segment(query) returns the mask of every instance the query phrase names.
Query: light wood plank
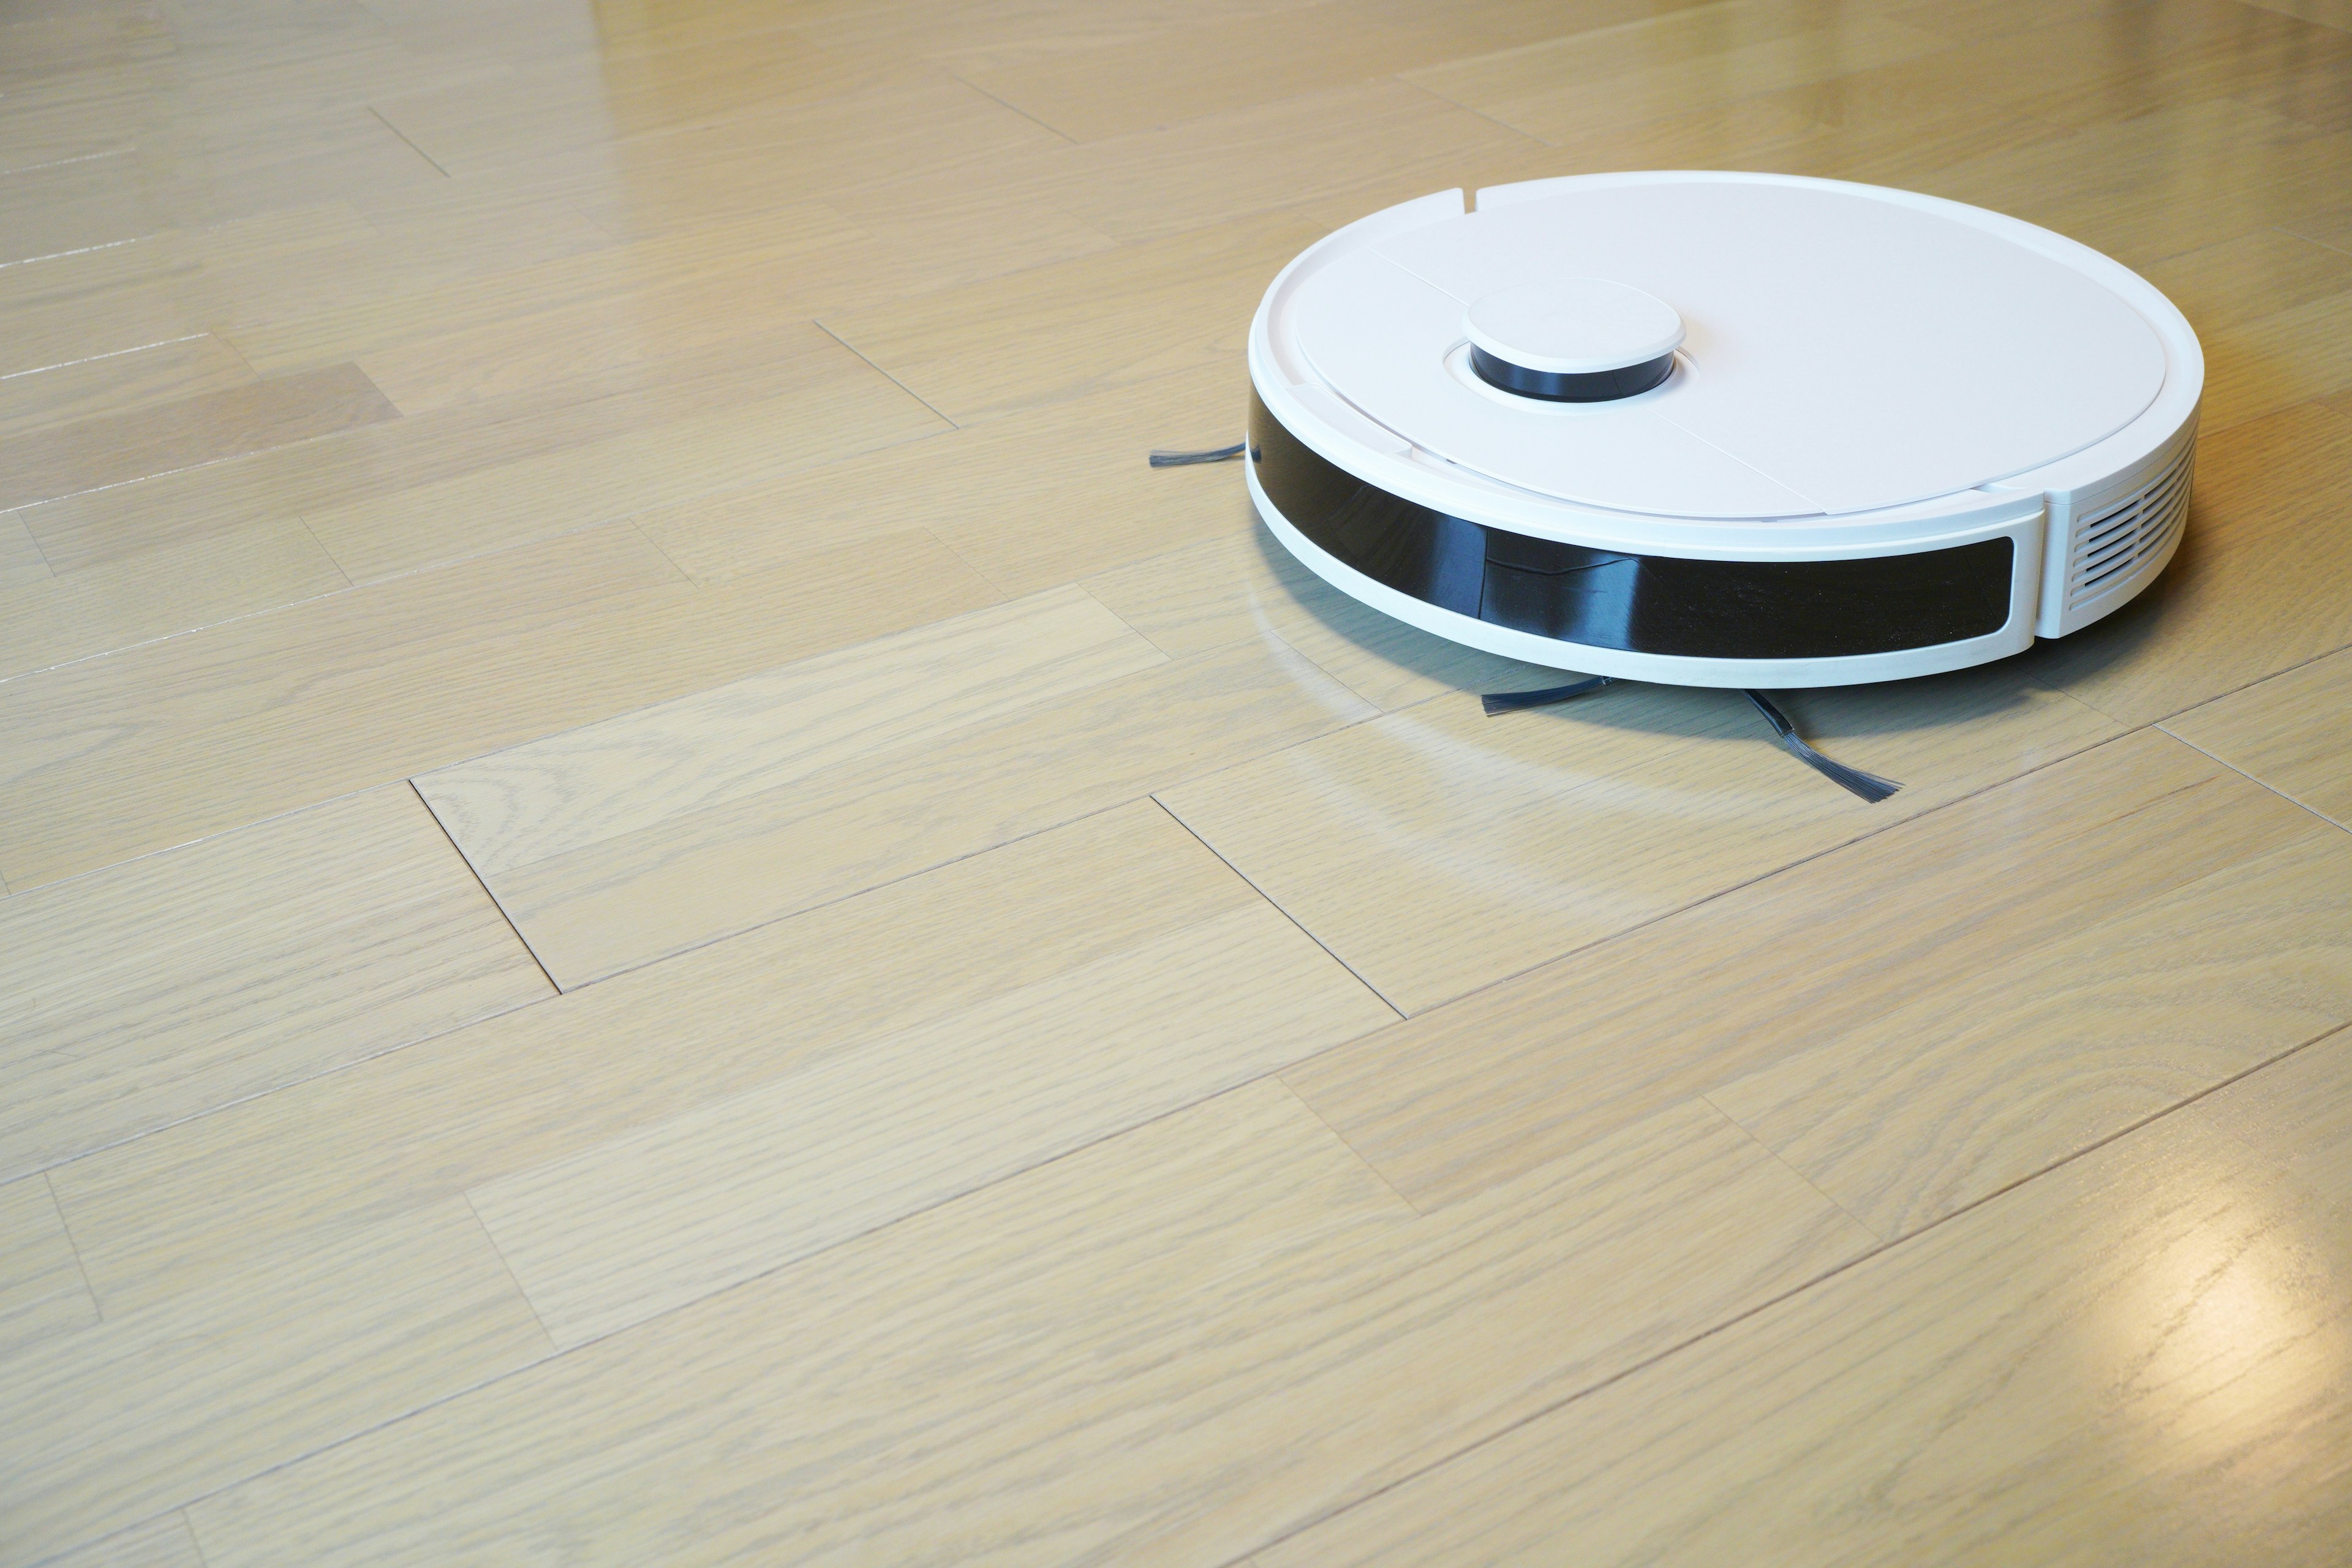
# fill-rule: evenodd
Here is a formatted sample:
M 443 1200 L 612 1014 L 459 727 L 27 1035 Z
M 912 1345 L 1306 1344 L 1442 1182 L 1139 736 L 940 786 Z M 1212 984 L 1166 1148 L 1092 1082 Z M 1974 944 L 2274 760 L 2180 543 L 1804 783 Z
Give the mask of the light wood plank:
M 2326 404 L 2303 405 L 2200 439 L 2188 529 L 2179 552 L 2165 574 L 2132 605 L 2058 643 L 2042 645 L 2025 660 L 2039 677 L 2126 723 L 2151 722 L 2352 643 L 2352 601 L 2343 590 L 2349 562 L 2332 543 L 2346 464 L 2352 459 L 2352 413 Z
M 209 535 L 266 517 L 314 517 L 362 579 L 617 519 L 629 511 L 940 426 L 822 332 L 806 324 L 614 369 L 35 507 L 24 516 L 54 567 L 61 573 L 180 539 Z M 812 430 L 848 439 L 846 445 L 810 451 Z M 614 461 L 617 453 L 635 452 L 642 467 L 634 472 Z M 830 395 L 846 406 L 809 410 L 808 400 Z M 426 500 L 476 509 L 456 519 Z M 649 436 L 668 430 L 673 447 L 647 448 Z M 583 472 L 595 472 L 604 487 L 583 486 Z M 766 452 L 768 439 L 786 448 L 780 458 Z
M 304 506 L 302 518 L 355 582 L 383 576 L 488 549 L 551 536 L 726 485 L 781 473 L 940 430 L 945 421 L 828 337 L 804 325 L 791 333 L 772 366 L 775 394 L 542 452 L 514 452 L 483 468 L 378 495 Z
M 1791 868 L 1290 1068 L 1285 1080 L 1412 1202 L 1431 1208 L 1457 1201 L 1688 1097 L 1827 1040 L 1866 1030 L 1906 1004 L 2014 972 L 2074 931 L 2139 908 L 2200 878 L 2313 837 L 2315 819 L 2162 736 L 2143 731 Z
M 50 430 L 15 435 L 0 441 L 0 505 L 19 507 L 397 417 L 397 412 L 355 367 L 346 365 L 191 397 L 139 412 L 88 418 Z
M 2352 732 L 2352 655 L 2339 653 L 2296 668 L 2177 716 L 2163 727 L 2193 745 L 2340 825 L 2352 826 L 2352 754 L 2345 738 Z
M 2352 289 L 2352 255 L 2281 228 L 2265 228 L 2176 257 L 2147 270 L 2147 277 L 2189 316 L 2210 355 L 2213 344 L 2268 318 Z
M 818 202 L 865 219 L 858 194 L 893 187 L 937 190 L 929 175 L 956 170 L 1003 205 L 959 226 L 963 247 L 982 255 L 1036 241 L 1041 231 L 1080 229 L 1072 216 L 1010 195 L 1001 176 L 1028 151 L 1066 144 L 1056 133 L 955 79 L 942 75 L 892 81 L 816 100 L 780 102 L 630 142 L 618 149 L 593 141 L 548 150 L 521 164 L 459 179 L 458 188 L 485 193 L 561 197 L 614 235 L 637 241 L 687 228 L 740 223 L 799 204 Z M 910 262 L 937 267 L 950 258 L 889 257 L 878 248 L 867 253 L 875 268 L 900 275 Z M 1094 247 L 1108 247 L 1108 237 L 1093 234 Z
M 197 1506 L 192 1518 L 214 1568 L 276 1561 L 496 1562 L 558 1531 L 573 1563 L 715 1562 L 734 1554 L 921 1564 L 1097 1558 L 1129 1563 L 1223 1562 L 1853 1256 L 1859 1230 L 1703 1107 L 1688 1107 L 1498 1193 L 1474 1215 L 1418 1220 L 1278 1085 L 1261 1084 L 1143 1128 L 594 1344 Z M 596 1477 L 593 1516 L 580 1509 L 579 1484 Z
M 673 818 L 789 787 L 842 762 L 938 739 L 1167 663 L 1166 657 L 1083 591 L 1069 587 L 898 634 L 436 772 L 416 781 L 419 791 L 476 870 L 488 878 L 654 827 Z
M 942 57 L 962 79 L 1076 142 L 1088 142 L 1387 76 L 1441 55 L 1449 40 L 1442 27 L 1423 16 L 1396 21 L 1346 4 L 1270 9 L 1250 19 L 1243 33 L 1172 17 L 1176 25 L 1136 37 L 1081 47 L 979 47 Z M 1248 48 L 1233 47 L 1236 37 L 1247 37 Z
M 197 156 L 172 151 L 173 126 L 159 127 L 157 155 L 115 159 L 95 181 L 97 163 L 57 167 L 12 179 L 0 194 L 0 259 L 10 262 L 59 255 L 182 229 L 255 217 L 283 207 L 325 203 L 441 181 L 444 175 L 373 113 L 356 105 L 291 109 L 260 123 L 234 126 L 207 147 L 199 132 Z
M 1556 152 L 1406 82 L 1382 79 L 1080 144 L 1029 150 L 988 174 L 1016 191 L 1038 193 L 1104 233 L 1129 243 L 1308 202 L 1356 202 L 1367 213 L 1399 198 L 1456 186 L 1471 188 L 1549 167 Z
M 46 1177 L 29 1176 L 0 1185 L 0 1361 L 98 1321 L 98 1310 Z
M 2305 21 L 2347 32 L 2352 32 L 2352 5 L 2344 0 L 2246 0 L 2250 4 Z
M 1904 792 L 1875 806 L 1863 803 L 1785 755 L 1737 691 L 1617 686 L 1559 709 L 1489 718 L 1466 696 L 1440 698 L 1161 795 L 1173 812 L 1406 1014 L 1421 1010 L 2097 743 L 2117 729 L 2091 710 L 2035 687 L 2016 669 L 2000 666 L 1928 681 L 1806 693 L 1790 700 L 1801 726 L 1831 755 L 1906 783 Z
M 749 282 L 786 286 L 796 270 L 857 238 L 859 232 L 828 206 L 805 202 L 771 206 L 753 222 L 708 226 L 688 234 L 578 251 L 516 267 L 482 271 L 309 311 L 280 311 L 231 333 L 239 352 L 258 368 L 272 374 L 352 359 L 366 361 L 381 385 L 408 412 L 554 378 L 534 362 L 507 368 L 499 363 L 520 347 L 543 359 L 546 346 L 526 335 L 553 311 L 556 321 L 602 331 L 640 324 L 646 337 L 706 324 L 683 321 L 676 302 L 703 297 L 718 307 L 750 301 Z M 433 347 L 478 378 L 470 384 L 452 367 L 431 378 Z M 468 340 L 486 331 L 498 335 L 470 349 Z M 761 321 L 745 330 L 771 330 L 782 322 Z M 673 342 L 671 350 L 698 345 Z M 591 313 L 601 305 L 608 320 Z
M 230 334 L 257 325 L 342 309 L 388 294 L 412 296 L 433 291 L 467 275 L 509 270 L 613 245 L 615 238 L 570 205 L 534 192 L 495 192 L 496 200 L 445 183 L 404 191 L 398 199 L 371 196 L 364 215 L 349 201 L 335 200 L 194 229 L 172 229 L 119 244 L 0 268 L 0 368 L 20 370 L 124 350 L 194 332 Z
M 1943 990 L 1709 1092 L 1709 1098 L 1858 1218 L 1889 1239 L 1918 1229 L 2232 1077 L 2352 1021 L 2352 837 L 2315 819 L 2315 834 L 2062 936 L 2028 962 Z
M 51 1561 L 55 1568 L 206 1568 L 184 1515 L 176 1510 Z
M 1391 1020 L 1395 1015 L 1277 911 L 1261 901 L 856 1051 L 598 1148 L 470 1190 L 477 1211 L 558 1344 L 577 1344 L 650 1317 L 1277 1069 L 1312 1051 Z
M 551 973 L 565 986 L 893 879 L 1132 799 L 1172 783 L 1325 734 L 1370 716 L 1371 710 L 1286 647 L 1240 644 L 1101 682 L 1070 697 L 1052 697 L 969 726 L 953 722 L 846 757 L 791 784 L 688 813 L 494 875 L 489 884 Z
M 1450 690 L 1535 689 L 1560 683 L 1559 673 L 1468 649 L 1405 626 L 1340 595 L 1297 563 L 1261 528 L 1214 538 L 1087 579 L 1086 588 L 1160 647 L 1180 656 L 1253 637 L 1285 643 L 1310 658 L 1368 702 L 1390 711 Z M 1230 470 L 1209 469 L 1192 488 L 1213 483 L 1238 490 L 1242 477 Z
M 142 1312 L 129 1312 L 58 1342 L 47 1352 L 0 1363 L 0 1394 L 13 1415 L 0 1431 L 0 1499 L 11 1526 L 0 1538 L 0 1563 L 26 1564 L 330 1445 L 544 1356 L 548 1341 L 471 1213 L 459 1202 L 406 1223 L 360 1232 L 265 1273 L 231 1280 Z
M 2152 270 L 2149 278 L 2185 310 L 2200 333 L 2207 362 L 2207 387 L 2200 426 L 2209 432 L 2352 388 L 2352 256 L 2277 229 L 2266 229 L 2174 258 Z
M 2352 1047 L 2339 1037 L 2111 1144 L 1258 1554 L 1265 1568 L 1402 1568 L 1406 1564 L 1936 1563 L 1939 1564 L 2332 1563 L 2352 1531 L 2345 1456 L 2352 1451 L 2352 1260 L 2344 1149 L 2352 1146 Z
M 1943 36 L 1869 15 L 1838 16 L 1811 6 L 1775 6 L 1736 0 L 1489 56 L 1406 71 L 1406 79 L 1533 137 L 1564 146 L 1585 135 L 1687 110 L 1696 104 L 1797 86 L 1934 54 L 1949 46 Z
M 924 1029 L 1261 903 L 1257 894 L 1148 800 L 1130 805 L 262 1097 L 58 1168 L 52 1175 L 110 1310 L 146 1304 L 358 1226 L 456 1200 L 464 1193 L 845 1058 L 868 1043 Z
M 1277 213 L 1221 225 L 825 320 L 829 329 L 941 413 L 960 422 L 1026 405 L 1065 399 L 1203 363 L 1236 363 L 1255 303 L 1276 271 L 1323 231 L 1292 216 Z
M 712 590 L 687 584 L 635 531 L 620 525 L 350 591 L 0 686 L 0 865 L 14 888 L 27 886 L 656 702 L 761 668 L 992 602 L 998 596 L 927 534 L 821 552 Z
M 0 1170 L 25 1172 L 548 994 L 548 984 L 414 793 L 404 783 L 44 889 L 18 892 L 0 904 L 0 990 L 12 1023 L 0 1067 L 6 1113 L 0 1124 Z
M 893 58 L 964 54 L 985 49 L 1046 55 L 1153 37 L 1182 23 L 1233 28 L 1308 0 L 1039 0 L 1015 8 L 995 0 L 817 0 L 802 7 L 795 30 L 835 51 Z
M 100 563 L 61 577 L 43 576 L 10 586 L 0 577 L 0 680 L 345 588 L 350 584 L 307 527 L 294 519 L 267 522 Z
M 2001 149 L 1940 169 L 1927 184 L 1931 193 L 1996 208 L 2055 229 L 2138 268 L 2147 266 L 2342 202 L 2341 171 L 2352 142 L 2224 97 L 2169 105 L 2143 105 L 2141 114 L 2116 120 L 2091 119 L 2070 134 Z M 2068 69 L 2066 47 L 2096 47 L 2089 35 L 2032 41 L 2062 51 L 2046 56 L 2047 68 Z M 2021 107 L 2045 118 L 2066 113 L 2061 102 L 2030 100 Z M 2102 27 L 2109 52 L 2130 35 Z
M 58 426 L 101 415 L 118 415 L 208 393 L 253 385 L 258 379 L 253 369 L 216 336 L 207 333 L 45 368 L 0 375 L 0 439 Z
M 994 419 L 768 481 L 638 513 L 633 521 L 684 571 L 700 582 L 724 581 L 830 540 L 845 540 L 913 527 L 927 528 L 1003 591 L 1016 595 L 1051 587 L 1201 538 L 1245 531 L 1256 526 L 1255 514 L 1233 468 L 1153 470 L 1145 460 L 1152 448 L 1207 449 L 1239 440 L 1246 398 L 1244 379 L 1234 366 L 1219 363 Z
M 789 30 L 775 29 L 679 47 L 616 54 L 590 50 L 551 59 L 541 58 L 515 68 L 488 91 L 472 86 L 383 100 L 377 107 L 385 121 L 444 171 L 463 173 L 583 141 L 609 142 L 656 132 L 751 106 L 838 95 L 890 72 L 820 49 Z

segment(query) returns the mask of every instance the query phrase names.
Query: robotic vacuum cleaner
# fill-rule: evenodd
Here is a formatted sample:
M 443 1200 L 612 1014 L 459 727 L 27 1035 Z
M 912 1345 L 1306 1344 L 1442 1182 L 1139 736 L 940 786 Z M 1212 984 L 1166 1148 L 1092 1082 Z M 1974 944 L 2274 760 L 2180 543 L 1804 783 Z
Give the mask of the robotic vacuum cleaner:
M 2131 600 L 2165 567 L 2181 540 L 2204 364 L 2197 338 L 2178 309 L 2132 271 L 2074 241 L 2002 215 L 1912 193 L 1818 179 L 1734 173 L 1655 172 L 1567 177 L 1423 197 L 1366 217 L 1309 247 L 1274 279 L 1251 326 L 1247 486 L 1265 525 L 1298 560 L 1340 591 L 1425 631 L 1515 659 L 1611 678 L 1747 689 L 1826 686 L 1921 676 L 1990 661 L 2085 626 Z

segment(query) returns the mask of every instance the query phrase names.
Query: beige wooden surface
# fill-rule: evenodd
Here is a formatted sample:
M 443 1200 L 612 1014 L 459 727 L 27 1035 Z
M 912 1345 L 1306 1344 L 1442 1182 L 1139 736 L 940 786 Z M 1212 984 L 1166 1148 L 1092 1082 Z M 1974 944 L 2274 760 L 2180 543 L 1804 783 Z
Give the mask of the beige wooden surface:
M 0 1564 L 788 1563 L 2337 1563 L 2352 1560 L 2352 11 L 2330 0 L 21 0 L 0 10 Z M 1548 675 L 1432 640 L 1340 598 L 1265 538 L 1231 467 L 1150 470 L 1143 453 L 1237 437 L 1247 317 L 1276 267 L 1331 226 L 1431 189 L 1649 166 L 1762 168 L 1901 184 L 2043 222 L 2141 268 L 2190 315 L 2210 367 L 2188 542 L 2140 604 L 1999 668 L 1788 700 L 1825 749 L 1907 784 L 1867 807 L 1774 751 L 1737 695 L 1622 685 L 1569 708 L 1486 719 L 1472 696 Z

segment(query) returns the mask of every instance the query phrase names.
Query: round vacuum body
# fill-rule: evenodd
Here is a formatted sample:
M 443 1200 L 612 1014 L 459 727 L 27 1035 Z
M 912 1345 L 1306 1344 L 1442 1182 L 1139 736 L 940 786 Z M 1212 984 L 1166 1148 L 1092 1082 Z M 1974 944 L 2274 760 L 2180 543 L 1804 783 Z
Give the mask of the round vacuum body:
M 1690 685 L 1766 689 L 1854 683 L 1931 674 L 1999 658 L 2088 625 L 2133 598 L 2171 559 L 2184 528 L 2203 364 L 2196 335 L 2171 302 L 2126 268 L 2064 237 L 2004 216 L 1913 193 L 1789 175 L 1677 172 L 1573 176 L 1483 190 L 1468 211 L 1458 190 L 1404 203 L 1339 230 L 1295 258 L 1269 288 L 1251 329 L 1247 484 L 1265 524 L 1301 562 L 1344 593 L 1433 634 L 1520 660 L 1600 675 Z

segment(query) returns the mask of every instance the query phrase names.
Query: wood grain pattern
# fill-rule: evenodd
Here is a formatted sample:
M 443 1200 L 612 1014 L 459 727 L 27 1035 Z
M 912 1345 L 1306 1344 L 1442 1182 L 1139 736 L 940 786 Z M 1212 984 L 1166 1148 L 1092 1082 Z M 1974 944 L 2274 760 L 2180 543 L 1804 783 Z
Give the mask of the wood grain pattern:
M 2172 889 L 2139 908 L 2081 925 L 2006 972 L 1972 977 L 1709 1092 L 1709 1099 L 1853 1214 L 1888 1239 L 1914 1231 L 2229 1079 L 2352 1021 L 2352 839 L 2316 820 L 2313 835 Z
M 98 1321 L 98 1310 L 45 1176 L 29 1176 L 0 1185 L 0 1362 L 55 1337 L 88 1327 Z
M 993 601 L 994 593 L 927 535 L 900 536 L 886 548 L 814 552 L 793 563 L 709 591 L 688 584 L 635 530 L 619 525 L 351 591 L 0 686 L 0 868 L 18 889 L 644 705 L 782 661 Z
M 356 1434 L 546 1354 L 549 1343 L 470 1212 L 460 1202 L 406 1223 L 360 1232 L 277 1268 L 114 1319 L 0 1365 L 0 1393 L 13 1415 L 0 1433 L 0 1501 L 11 1524 L 0 1540 L 0 1563 L 28 1564 L 317 1447 Z
M 1681 9 L 1650 20 L 1534 45 L 1493 56 L 1406 71 L 1406 79 L 1531 136 L 1554 144 L 1570 144 L 1584 135 L 1666 115 L 1710 100 L 1790 87 L 1937 53 L 1949 42 L 1934 32 L 1866 14 L 1829 19 L 1816 7 L 1745 4 Z
M 1338 730 L 1372 711 L 1286 646 L 1243 643 L 1171 661 L 1145 645 L 1110 644 L 1099 666 L 1037 683 L 1034 701 L 1016 685 L 931 712 L 903 668 L 865 678 L 896 694 L 888 701 L 905 719 L 814 756 L 809 773 L 732 799 L 686 808 L 490 875 L 490 887 L 552 975 L 566 987 L 1129 801 L 1162 786 Z M 778 724 L 794 726 L 825 701 L 822 689 L 776 709 Z M 586 742 L 628 752 L 641 744 L 634 720 Z M 721 765 L 699 736 L 687 739 L 691 772 Z M 653 718 L 641 742 L 662 744 Z
M 867 1042 L 916 1032 L 1260 903 L 1260 898 L 1152 802 L 1131 804 L 284 1089 L 58 1167 L 51 1174 L 109 1309 L 146 1304 L 359 1226 L 416 1211 L 850 1056 Z
M 305 506 L 301 516 L 353 580 L 363 580 L 572 530 L 721 485 L 778 473 L 938 430 L 943 421 L 825 335 L 803 322 L 769 341 L 761 369 L 768 395 L 583 441 L 572 440 L 545 452 L 518 452 L 501 431 L 504 459 L 473 470 L 403 486 L 391 493 Z M 560 333 L 547 347 L 558 355 L 570 333 Z M 593 349 L 582 348 L 579 358 L 594 364 Z
M 2207 362 L 2207 387 L 2200 428 L 2214 432 L 2313 398 L 2326 398 L 2352 384 L 2352 255 L 2272 228 L 2176 258 L 2152 270 L 2149 278 L 2183 309 L 2200 336 Z
M 584 528 L 640 507 L 795 467 L 941 426 L 825 335 L 807 324 L 578 376 L 386 424 L 37 506 L 23 515 L 58 572 L 280 515 L 311 520 L 356 579 L 388 574 Z M 838 396 L 845 406 L 818 409 L 797 434 L 782 423 L 812 397 Z M 714 448 L 714 433 L 775 437 L 782 447 Z M 641 460 L 635 471 L 614 460 L 626 451 Z
M 1280 1086 L 1263 1083 L 1115 1139 L 632 1330 L 197 1505 L 192 1516 L 213 1568 L 277 1561 L 494 1563 L 559 1532 L 574 1563 L 710 1562 L 745 1553 L 915 1564 L 1095 1556 L 1129 1563 L 1221 1562 L 1851 1258 L 1864 1240 L 1851 1222 L 1700 1105 L 1688 1107 L 1498 1192 L 1473 1215 L 1417 1219 Z M 593 1519 L 572 1493 L 585 1476 L 600 1478 Z M 1670 1247 L 1650 1216 L 1678 1215 Z
M 119 415 L 217 391 L 250 386 L 259 380 L 253 368 L 216 336 L 205 333 L 39 369 L 0 374 L 0 439 L 64 426 L 92 416 Z
M 1556 151 L 1406 82 L 1384 79 L 1100 140 L 1024 150 L 991 174 L 1012 190 L 1037 194 L 1120 241 L 1144 240 L 1262 211 L 1315 203 L 1349 203 L 1360 213 L 1431 191 L 1567 171 Z
M 2352 1145 L 2352 1047 L 2339 1037 L 2066 1165 L 1259 1554 L 1265 1568 L 1591 1563 L 1814 1564 L 1893 1561 L 1941 1564 L 2259 1562 L 2314 1568 L 2340 1560 L 2352 1523 L 2345 1457 L 2352 1451 L 2352 1330 L 2343 1151 Z
M 47 574 L 12 584 L 0 575 L 0 680 L 347 588 L 349 582 L 299 518 L 268 521 L 96 564 L 60 577 Z
M 589 49 L 520 66 L 488 92 L 466 87 L 385 100 L 380 108 L 385 121 L 444 170 L 465 172 L 590 138 L 601 143 L 651 133 L 735 109 L 835 94 L 873 73 L 782 28 L 635 54 Z
M 1015 601 L 803 662 L 436 772 L 418 780 L 418 789 L 473 867 L 487 879 L 656 826 L 669 819 L 789 787 L 844 761 L 937 739 L 1166 663 L 1166 657 L 1086 593 L 1072 587 Z
M 206 1568 L 184 1514 L 174 1511 L 54 1559 L 54 1568 Z
M 1829 1040 L 1870 1031 L 1907 1004 L 1998 983 L 2078 930 L 2139 910 L 2197 879 L 2314 838 L 2314 818 L 2163 736 L 2141 731 L 1831 852 L 1303 1063 L 1284 1079 L 1412 1201 L 1429 1208 L 1454 1202 L 1685 1099 Z M 2038 1049 L 2043 1037 L 2026 1035 L 2012 1048 Z
M 1352 7 L 1292 6 L 1263 10 L 1247 22 L 1248 49 L 1232 48 L 1234 35 L 1225 28 L 1199 26 L 1176 12 L 1141 36 L 1073 48 L 1056 44 L 1041 50 L 977 49 L 946 58 L 962 78 L 1073 140 L 1082 142 L 1391 74 L 1424 61 L 1445 44 L 1444 35 L 1426 17 L 1400 21 Z
M 1316 1049 L 1391 1020 L 1394 1015 L 1277 911 L 1260 901 L 906 1032 L 614 1142 L 470 1190 L 474 1206 L 558 1344 L 572 1345 L 610 1332 L 1275 1070 Z
M 1039 402 L 1061 400 L 1200 364 L 1234 363 L 1265 279 L 1322 231 L 1293 216 L 1276 213 L 1193 230 L 1159 240 L 826 319 L 829 330 L 947 416 L 961 422 Z
M 1225 469 L 1154 470 L 1146 458 L 1152 448 L 1209 449 L 1238 439 L 1246 403 L 1245 385 L 1233 366 L 1220 363 L 1171 374 L 1079 400 L 1009 415 L 762 483 L 639 513 L 633 520 L 682 570 L 699 582 L 724 581 L 827 541 L 844 541 L 916 526 L 928 529 L 1005 593 L 1024 595 L 1210 536 L 1244 533 L 1258 527 L 1255 510 Z
M 2312 662 L 2179 715 L 2165 724 L 2166 730 L 2341 826 L 2352 826 L 2352 752 L 2346 742 L 2352 722 L 2352 658 L 2341 653 Z
M 546 981 L 413 792 L 404 783 L 7 899 L 0 903 L 0 996 L 11 1023 L 1 1063 L 0 1169 L 20 1173 L 550 994 Z
M 2096 743 L 2117 730 L 2095 713 L 1996 667 L 1929 682 L 1803 694 L 1798 720 L 1830 754 L 1906 783 L 1906 790 L 1877 806 L 1862 804 L 1780 752 L 1738 693 L 1657 687 L 1617 686 L 1561 709 L 1489 718 L 1467 696 L 1442 698 L 1162 794 L 1170 808 L 1403 1012 L 1413 1013 Z
M 0 438 L 0 506 L 20 507 L 348 429 L 396 417 L 396 411 L 355 366 L 344 365 L 205 394 L 132 413 L 104 416 Z

